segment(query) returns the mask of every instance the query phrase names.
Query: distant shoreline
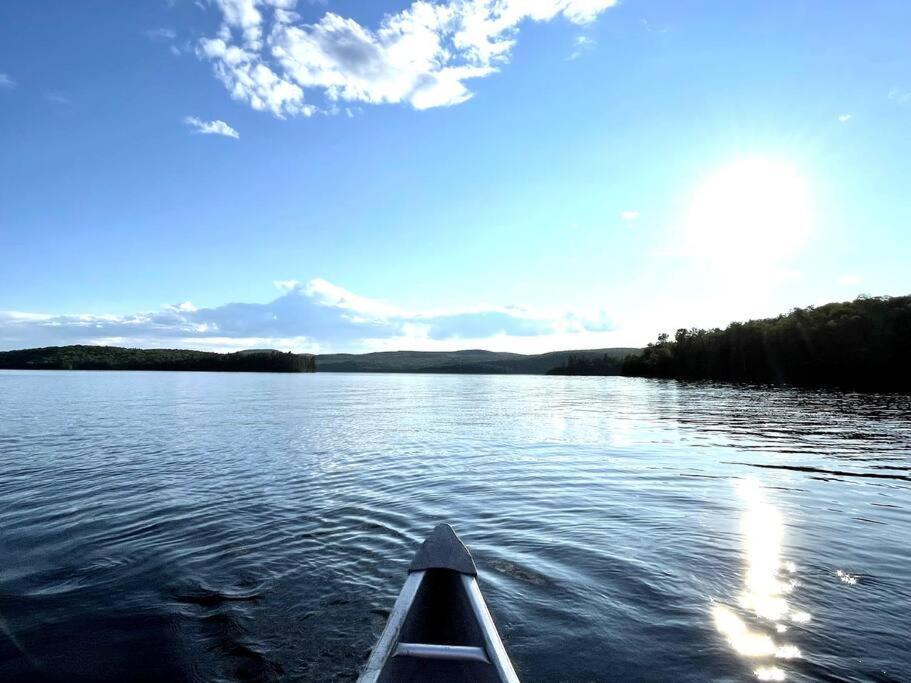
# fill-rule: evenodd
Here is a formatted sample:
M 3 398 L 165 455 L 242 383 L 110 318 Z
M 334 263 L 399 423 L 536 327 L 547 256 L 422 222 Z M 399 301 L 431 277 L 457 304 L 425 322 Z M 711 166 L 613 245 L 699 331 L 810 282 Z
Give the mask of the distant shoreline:
M 665 333 L 643 349 L 626 347 L 551 352 L 531 355 L 481 350 L 437 351 L 397 351 L 356 354 L 297 354 L 269 349 L 255 349 L 227 354 L 175 349 L 136 349 L 83 345 L 39 348 L 0 352 L 0 369 L 151 370 L 239 372 L 335 372 L 372 373 L 621 376 L 801 387 L 826 387 L 867 391 L 911 392 L 911 297 L 861 297 L 855 300 L 793 310 L 779 317 L 731 323 L 726 329 L 678 329 L 673 337 Z
M 221 353 L 174 349 L 139 349 L 105 346 L 73 345 L 67 346 L 34 348 L 0 352 L 0 369 L 31 370 L 114 370 L 245 372 L 323 372 L 443 374 L 512 374 L 545 375 L 575 358 L 595 359 L 612 358 L 618 366 L 626 356 L 639 353 L 639 348 L 618 348 L 553 352 L 532 355 L 474 350 L 447 352 L 400 351 L 359 354 L 330 354 L 320 355 L 285 353 L 269 349 Z
M 642 353 L 640 348 L 619 347 L 596 349 L 557 351 L 540 354 L 524 354 L 478 350 L 464 350 L 448 352 L 424 351 L 398 351 L 357 354 L 325 354 L 316 356 L 316 372 L 399 373 L 432 374 L 510 374 L 545 375 L 566 364 L 569 359 L 576 357 L 591 359 L 612 358 L 619 364 L 625 357 Z
M 71 346 L 46 347 L 0 352 L 0 369 L 23 370 L 149 371 L 230 372 L 307 373 L 315 372 L 314 355 L 285 353 L 273 350 L 252 350 L 225 354 L 221 353 L 175 349 L 141 349 L 103 346 L 73 345 Z

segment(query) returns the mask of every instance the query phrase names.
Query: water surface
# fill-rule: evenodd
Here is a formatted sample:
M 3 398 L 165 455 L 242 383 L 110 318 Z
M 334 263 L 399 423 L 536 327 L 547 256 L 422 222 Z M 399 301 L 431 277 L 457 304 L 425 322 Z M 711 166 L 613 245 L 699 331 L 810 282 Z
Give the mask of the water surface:
M 49 681 L 350 680 L 356 676 L 384 623 L 416 546 L 437 522 L 450 521 L 474 553 L 484 592 L 520 676 L 527 681 L 743 681 L 752 680 L 911 681 L 911 404 L 908 397 L 734 387 L 621 378 L 321 374 L 311 375 L 0 371 L 0 680 Z

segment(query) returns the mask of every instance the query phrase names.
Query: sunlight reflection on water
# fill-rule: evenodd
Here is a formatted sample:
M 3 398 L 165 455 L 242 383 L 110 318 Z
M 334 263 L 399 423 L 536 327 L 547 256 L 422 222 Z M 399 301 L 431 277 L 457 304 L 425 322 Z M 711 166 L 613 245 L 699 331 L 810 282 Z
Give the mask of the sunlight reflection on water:
M 797 569 L 793 562 L 783 560 L 781 550 L 784 533 L 784 525 L 780 511 L 767 500 L 766 491 L 756 479 L 744 479 L 737 482 L 737 494 L 745 506 L 741 522 L 742 541 L 746 561 L 743 592 L 737 597 L 737 603 L 746 617 L 757 623 L 751 625 L 731 607 L 716 602 L 712 610 L 715 627 L 738 654 L 750 658 L 797 659 L 802 655 L 795 645 L 776 641 L 765 630 L 766 624 L 780 634 L 787 630 L 786 621 L 805 623 L 810 621 L 809 613 L 791 608 L 788 597 L 798 585 L 795 577 Z M 765 681 L 783 681 L 787 677 L 780 667 L 765 664 L 753 670 L 758 679 Z
M 911 528 L 908 469 L 911 465 L 911 398 L 681 383 L 627 378 L 439 375 L 0 371 L 0 681 L 352 681 L 397 596 L 416 546 L 438 521 L 452 522 L 468 544 L 483 575 L 483 592 L 523 681 L 736 681 L 911 681 L 907 620 L 911 599 L 906 557 Z

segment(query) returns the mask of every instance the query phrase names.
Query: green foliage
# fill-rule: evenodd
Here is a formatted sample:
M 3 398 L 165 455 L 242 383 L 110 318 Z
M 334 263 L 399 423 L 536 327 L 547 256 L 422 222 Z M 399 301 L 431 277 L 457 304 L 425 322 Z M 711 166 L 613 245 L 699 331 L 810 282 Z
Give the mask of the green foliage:
M 672 341 L 667 335 L 659 336 L 657 343 L 649 344 L 641 355 L 628 358 L 623 366 L 623 374 L 637 376 L 819 386 L 828 385 L 871 390 L 908 390 L 911 386 L 911 296 L 897 297 L 861 297 L 854 301 L 797 309 L 776 318 L 730 324 L 725 330 L 678 329 Z
M 245 351 L 227 354 L 179 349 L 153 349 L 149 350 L 114 347 L 75 345 L 74 346 L 52 347 L 0 352 L 0 369 L 55 369 L 78 370 L 160 370 L 250 372 L 315 372 L 315 357 L 311 355 L 287 353 L 271 350 Z
M 621 374 L 626 356 L 612 355 L 606 353 L 600 356 L 573 354 L 569 355 L 563 365 L 549 370 L 547 375 L 583 375 L 606 376 Z

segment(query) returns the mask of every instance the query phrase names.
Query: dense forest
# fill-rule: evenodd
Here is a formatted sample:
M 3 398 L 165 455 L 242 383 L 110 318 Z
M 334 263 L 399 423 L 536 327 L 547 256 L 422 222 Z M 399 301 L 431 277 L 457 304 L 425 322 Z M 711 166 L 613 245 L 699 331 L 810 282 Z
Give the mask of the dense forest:
M 604 354 L 599 356 L 585 355 L 574 353 L 568 356 L 563 365 L 550 369 L 546 374 L 551 375 L 594 375 L 605 376 L 622 374 L 625 360 L 629 356 L 638 354 L 638 349 L 630 349 L 628 353 L 621 355 Z
M 257 350 L 223 354 L 219 353 L 176 349 L 139 349 L 99 346 L 75 345 L 73 346 L 47 347 L 14 351 L 0 352 L 0 369 L 123 370 L 221 371 L 226 372 L 315 372 L 315 360 L 313 355 L 287 353 L 271 350 Z
M 910 390 L 911 379 L 911 296 L 896 297 L 860 297 L 854 301 L 797 309 L 776 318 L 733 323 L 723 330 L 679 329 L 672 339 L 663 333 L 639 355 L 627 358 L 622 369 L 624 375 L 666 378 L 701 379 L 757 383 L 780 383 L 810 386 L 833 386 L 873 390 Z

